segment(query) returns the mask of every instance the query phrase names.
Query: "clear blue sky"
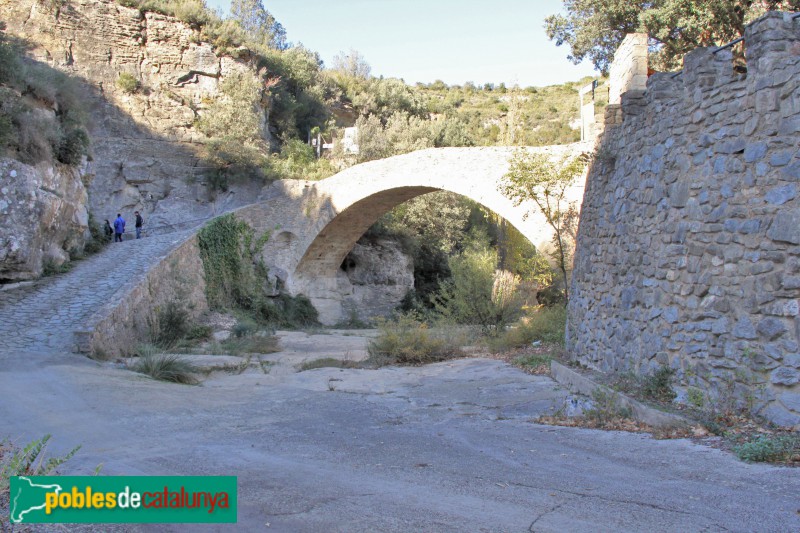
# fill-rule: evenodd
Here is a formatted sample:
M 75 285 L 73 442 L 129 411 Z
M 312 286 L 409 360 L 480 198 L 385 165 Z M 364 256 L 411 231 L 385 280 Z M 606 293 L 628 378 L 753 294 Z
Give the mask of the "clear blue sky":
M 568 48 L 556 46 L 547 39 L 543 27 L 543 18 L 561 10 L 562 2 L 553 0 L 263 0 L 265 6 L 287 30 L 288 39 L 318 52 L 328 66 L 336 53 L 353 49 L 360 52 L 371 66 L 373 76 L 401 77 L 408 83 L 431 82 L 439 78 L 449 84 L 461 84 L 469 80 L 479 84 L 488 82 L 540 86 L 572 81 L 594 73 L 589 63 L 576 66 L 567 60 Z M 221 9 L 227 16 L 231 0 L 207 0 L 209 7 Z

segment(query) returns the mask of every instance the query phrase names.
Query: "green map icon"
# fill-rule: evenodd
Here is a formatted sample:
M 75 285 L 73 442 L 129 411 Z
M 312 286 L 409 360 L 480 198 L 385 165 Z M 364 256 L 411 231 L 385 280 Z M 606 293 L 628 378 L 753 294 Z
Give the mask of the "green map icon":
M 35 520 L 35 515 L 40 513 L 44 516 L 46 507 L 45 495 L 48 493 L 59 493 L 63 490 L 60 484 L 44 484 L 36 483 L 27 477 L 22 476 L 18 476 L 12 479 L 10 494 L 10 521 L 13 523 Z M 16 479 L 16 483 L 12 482 Z

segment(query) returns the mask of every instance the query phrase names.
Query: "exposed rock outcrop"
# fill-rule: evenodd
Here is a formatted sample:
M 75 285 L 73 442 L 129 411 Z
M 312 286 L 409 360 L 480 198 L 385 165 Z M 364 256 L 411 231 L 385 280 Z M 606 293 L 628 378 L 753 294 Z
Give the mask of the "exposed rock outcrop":
M 136 208 L 144 213 L 150 227 L 206 217 L 253 200 L 261 188 L 259 184 L 233 186 L 227 193 L 211 194 L 203 181 L 205 169 L 199 153 L 201 136 L 193 126 L 195 119 L 217 93 L 220 82 L 235 72 L 255 77 L 257 73 L 250 65 L 248 52 L 243 49 L 237 59 L 217 53 L 210 43 L 201 42 L 198 30 L 174 18 L 121 6 L 113 0 L 71 0 L 57 11 L 48 9 L 36 0 L 19 0 L 0 3 L 0 19 L 6 21 L 10 32 L 32 43 L 31 57 L 86 80 L 85 96 L 91 115 L 88 125 L 92 143 L 92 160 L 87 171 L 94 176 L 89 187 L 91 212 L 100 220 L 121 211 L 130 215 Z M 131 75 L 140 82 L 140 89 L 128 94 L 116 83 L 122 72 Z M 261 111 L 263 137 L 270 140 L 266 127 L 268 102 L 264 101 Z
M 408 291 L 414 287 L 414 270 L 413 259 L 404 252 L 399 242 L 393 239 L 383 238 L 374 240 L 362 238 L 344 260 L 339 278 L 339 286 L 342 293 L 343 308 L 353 316 L 363 320 L 368 320 L 376 317 L 387 316 L 399 305 Z
M 0 259 L 0 280 L 21 280 L 35 278 L 41 275 L 43 266 L 48 263 L 59 265 L 69 259 L 69 250 L 83 248 L 83 238 L 88 226 L 87 195 L 79 169 L 62 165 L 53 166 L 43 164 L 33 167 L 11 159 L 0 158 Z

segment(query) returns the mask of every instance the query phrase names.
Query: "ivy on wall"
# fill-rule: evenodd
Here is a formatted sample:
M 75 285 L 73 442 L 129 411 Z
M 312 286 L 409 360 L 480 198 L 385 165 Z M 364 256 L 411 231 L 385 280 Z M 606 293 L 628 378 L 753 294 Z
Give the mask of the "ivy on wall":
M 252 246 L 255 232 L 246 222 L 238 220 L 231 213 L 210 221 L 198 234 L 198 242 L 205 273 L 207 299 L 211 308 L 220 309 L 241 308 L 250 309 L 255 299 L 262 293 L 257 274 L 261 274 L 266 278 L 266 270 L 256 273 L 264 266 L 255 264 Z M 265 241 L 263 237 L 257 240 L 262 246 Z

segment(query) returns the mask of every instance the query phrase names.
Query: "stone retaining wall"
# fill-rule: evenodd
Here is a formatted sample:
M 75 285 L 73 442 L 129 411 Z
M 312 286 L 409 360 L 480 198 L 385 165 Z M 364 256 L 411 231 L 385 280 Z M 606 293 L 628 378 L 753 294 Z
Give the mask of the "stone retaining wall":
M 142 276 L 129 280 L 121 295 L 98 310 L 87 322 L 86 328 L 74 333 L 77 350 L 100 358 L 125 355 L 139 343 L 148 341 L 160 311 L 170 301 L 180 302 L 193 320 L 208 308 L 205 292 L 205 282 L 196 233 L 164 256 Z
M 716 397 L 732 397 L 781 425 L 800 425 L 800 305 L 800 150 L 800 20 L 771 12 L 746 28 L 747 74 L 734 73 L 731 50 L 697 49 L 686 56 L 682 73 L 656 73 L 647 80 L 646 91 L 620 91 L 621 107 L 609 106 L 605 131 L 599 141 L 584 196 L 569 309 L 568 348 L 573 357 L 598 370 L 648 372 L 668 364 L 686 385 L 697 387 Z

